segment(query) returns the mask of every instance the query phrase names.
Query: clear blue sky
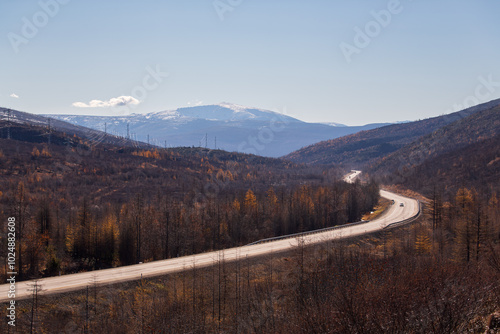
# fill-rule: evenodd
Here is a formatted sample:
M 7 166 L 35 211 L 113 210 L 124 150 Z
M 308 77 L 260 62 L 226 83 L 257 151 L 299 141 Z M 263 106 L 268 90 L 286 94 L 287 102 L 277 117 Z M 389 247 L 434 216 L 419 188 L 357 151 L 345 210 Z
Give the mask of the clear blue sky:
M 354 125 L 375 122 L 413 120 L 439 115 L 453 110 L 463 103 L 483 102 L 500 97 L 500 2 L 493 0 L 476 1 L 450 0 L 401 0 L 399 5 L 390 4 L 395 0 L 338 1 L 326 0 L 309 1 L 285 0 L 185 0 L 170 1 L 94 0 L 47 0 L 35 1 L 1 0 L 0 7 L 0 106 L 36 113 L 101 114 L 121 114 L 127 110 L 113 107 L 81 108 L 72 105 L 77 102 L 89 106 L 91 100 L 103 101 L 100 105 L 114 104 L 119 96 L 132 96 L 131 112 L 143 113 L 199 104 L 210 104 L 225 101 L 259 108 L 276 109 L 303 120 L 313 122 L 336 122 Z M 157 68 L 170 74 L 157 85 L 147 72 Z M 355 41 L 356 27 L 372 36 L 368 45 Z M 378 24 L 372 13 L 387 9 L 394 6 L 390 19 L 383 17 Z M 358 48 L 348 62 L 342 50 L 342 44 Z M 147 96 L 139 96 L 143 82 L 146 77 Z M 31 24 L 39 30 L 35 33 L 26 27 Z M 67 2 L 55 8 L 54 1 Z M 53 4 L 46 9 L 41 3 Z

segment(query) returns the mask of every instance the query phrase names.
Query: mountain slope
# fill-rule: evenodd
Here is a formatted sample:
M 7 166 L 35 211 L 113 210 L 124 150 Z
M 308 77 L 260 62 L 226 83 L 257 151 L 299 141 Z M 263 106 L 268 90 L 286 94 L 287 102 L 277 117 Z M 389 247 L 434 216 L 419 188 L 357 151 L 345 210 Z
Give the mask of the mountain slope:
M 458 187 L 465 186 L 480 188 L 487 191 L 499 186 L 500 164 L 500 105 L 488 110 L 480 111 L 437 130 L 430 134 L 422 137 L 410 144 L 367 167 L 367 171 L 374 175 L 382 176 L 386 182 L 405 184 L 419 191 L 428 192 L 435 186 L 445 187 L 454 190 Z
M 134 146 L 148 147 L 147 144 L 135 142 L 122 137 L 106 134 L 104 132 L 73 124 L 55 118 L 38 115 L 5 108 L 0 108 L 0 138 L 7 138 L 10 131 L 11 139 L 22 140 L 27 140 L 28 137 L 30 142 L 47 143 L 57 138 L 60 140 L 71 140 L 71 137 L 75 136 L 94 144 L 98 143 L 115 145 L 127 147 Z M 60 132 L 60 134 L 53 133 Z
M 422 163 L 413 167 L 403 170 L 392 176 L 386 176 L 381 178 L 385 183 L 402 184 L 421 193 L 431 196 L 434 188 L 442 190 L 451 195 L 455 194 L 459 188 L 466 187 L 470 189 L 474 188 L 482 194 L 488 195 L 500 191 L 500 185 L 499 181 L 500 173 L 500 134 L 489 139 L 483 140 L 449 152 L 427 159 Z
M 374 172 L 393 173 L 397 170 L 409 168 L 424 162 L 426 160 L 448 152 L 457 150 L 468 145 L 493 137 L 500 134 L 500 106 L 487 110 L 481 111 L 439 129 L 428 135 L 422 137 L 412 143 L 374 163 L 370 169 Z
M 108 133 L 125 136 L 129 126 L 130 136 L 135 139 L 147 142 L 149 137 L 150 143 L 163 147 L 165 144 L 170 147 L 185 146 L 197 146 L 223 149 L 227 151 L 235 151 L 273 157 L 278 157 L 300 148 L 323 140 L 335 138 L 364 130 L 371 129 L 388 124 L 370 124 L 365 126 L 347 127 L 305 122 L 273 111 L 254 108 L 250 108 L 228 103 L 223 103 L 216 105 L 199 106 L 144 114 L 135 114 L 124 116 L 86 116 L 64 115 L 49 115 L 55 118 L 79 125 L 100 130 L 107 128 Z
M 465 118 L 477 112 L 490 109 L 500 105 L 500 99 L 447 115 L 427 119 L 418 121 L 399 124 L 395 124 L 386 126 L 315 144 L 296 151 L 284 157 L 294 162 L 321 164 L 329 164 L 333 163 L 340 164 L 353 168 L 361 168 L 400 149 L 421 137 L 429 134 L 437 130 L 442 127 Z

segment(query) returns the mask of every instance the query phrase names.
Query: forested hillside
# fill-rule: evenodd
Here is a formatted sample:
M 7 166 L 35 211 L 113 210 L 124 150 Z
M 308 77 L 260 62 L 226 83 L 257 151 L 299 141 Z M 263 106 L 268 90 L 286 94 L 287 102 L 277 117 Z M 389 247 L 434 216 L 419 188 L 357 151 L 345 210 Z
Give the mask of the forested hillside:
M 152 146 L 146 144 L 100 131 L 73 124 L 53 118 L 5 108 L 0 108 L 0 138 L 10 138 L 24 141 L 37 142 L 43 142 L 47 143 L 52 141 L 52 135 L 60 138 L 65 137 L 67 142 L 71 142 L 71 137 L 75 136 L 93 143 L 99 143 L 124 146 L 131 146 L 147 148 Z
M 475 113 L 468 117 L 453 123 L 417 140 L 394 153 L 373 163 L 367 169 L 371 174 L 381 176 L 386 183 L 399 183 L 411 188 L 428 194 L 436 187 L 455 192 L 461 187 L 472 187 L 486 194 L 500 190 L 498 179 L 500 172 L 500 148 L 499 144 L 500 130 L 500 106 L 491 109 Z
M 51 143 L 43 142 L 47 128 L 31 125 L 15 125 L 19 135 L 0 139 L 0 220 L 5 221 L 12 216 L 16 216 L 19 266 L 20 278 L 29 278 L 130 264 L 179 256 L 241 245 L 264 238 L 342 224 L 359 220 L 363 212 L 371 211 L 378 200 L 378 187 L 375 183 L 350 185 L 339 180 L 336 170 L 296 165 L 282 160 L 196 148 L 160 149 L 156 148 L 146 149 L 98 143 L 56 132 L 51 132 Z M 6 247 L 6 239 L 2 237 L 0 244 Z
M 339 164 L 349 168 L 361 168 L 378 160 L 402 148 L 423 136 L 427 135 L 447 125 L 465 118 L 477 112 L 490 109 L 500 105 L 500 100 L 496 100 L 483 104 L 450 114 L 418 121 L 400 124 L 396 124 L 361 132 L 336 139 L 322 142 L 303 148 L 284 157 L 284 158 L 294 162 L 302 163 L 321 164 Z

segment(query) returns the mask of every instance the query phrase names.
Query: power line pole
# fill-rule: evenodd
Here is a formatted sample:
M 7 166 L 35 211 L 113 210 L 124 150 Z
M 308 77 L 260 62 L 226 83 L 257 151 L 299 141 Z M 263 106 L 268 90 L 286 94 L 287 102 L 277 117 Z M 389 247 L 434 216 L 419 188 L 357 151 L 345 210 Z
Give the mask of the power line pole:
M 130 139 L 130 130 L 129 123 L 127 123 L 127 139 Z
M 107 123 L 105 123 L 105 135 L 107 135 Z
M 208 144 L 208 135 L 206 132 L 205 139 L 205 148 L 207 148 Z
M 35 327 L 35 319 L 37 316 L 37 306 L 38 292 L 41 288 L 41 285 L 37 283 L 39 281 L 35 281 L 33 285 L 32 283 L 33 289 L 33 298 L 32 302 L 31 319 L 31 326 L 30 333 L 34 333 Z
M 89 333 L 89 287 L 87 284 L 86 295 L 86 319 L 84 329 L 84 333 Z
M 217 139 L 215 135 L 215 141 L 214 148 L 217 149 Z
M 10 116 L 11 110 L 9 109 L 7 109 L 7 139 L 11 139 L 11 135 L 10 122 Z
M 51 120 L 49 116 L 48 121 L 48 143 L 50 146 L 51 142 Z

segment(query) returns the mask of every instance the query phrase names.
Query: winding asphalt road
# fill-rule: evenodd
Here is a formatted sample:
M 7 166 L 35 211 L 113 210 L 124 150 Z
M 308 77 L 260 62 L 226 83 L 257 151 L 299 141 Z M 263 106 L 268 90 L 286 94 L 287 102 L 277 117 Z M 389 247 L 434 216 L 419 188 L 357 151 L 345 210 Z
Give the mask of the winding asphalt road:
M 205 267 L 217 264 L 219 260 L 231 261 L 284 251 L 296 247 L 299 242 L 298 237 L 269 242 L 188 256 L 116 268 L 39 279 L 37 283 L 42 288 L 38 290 L 40 295 L 53 294 L 82 289 L 95 283 L 100 285 L 128 281 L 137 280 L 143 277 L 153 277 L 192 269 L 194 265 L 197 268 Z M 419 205 L 416 200 L 398 195 L 381 189 L 381 196 L 394 202 L 383 215 L 372 221 L 365 223 L 319 233 L 306 235 L 299 238 L 307 245 L 357 236 L 381 230 L 390 224 L 400 222 L 415 216 L 419 211 Z M 24 299 L 32 295 L 34 281 L 24 281 L 16 284 L 16 299 Z M 0 288 L 0 302 L 8 301 L 9 284 L 2 284 Z M 352 182 L 359 175 L 360 171 L 353 171 L 344 178 L 348 182 Z

